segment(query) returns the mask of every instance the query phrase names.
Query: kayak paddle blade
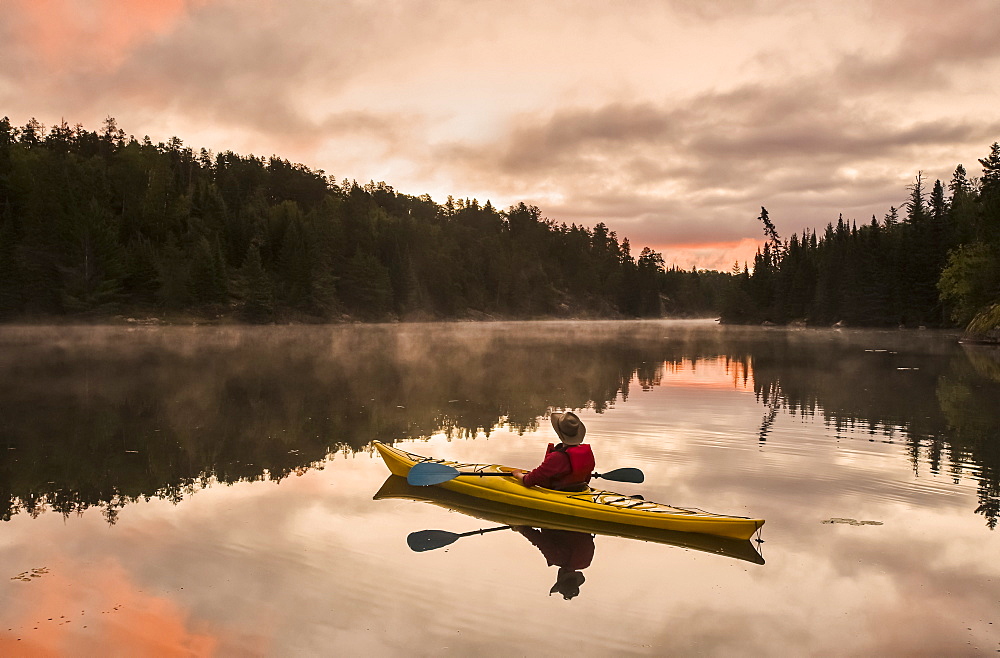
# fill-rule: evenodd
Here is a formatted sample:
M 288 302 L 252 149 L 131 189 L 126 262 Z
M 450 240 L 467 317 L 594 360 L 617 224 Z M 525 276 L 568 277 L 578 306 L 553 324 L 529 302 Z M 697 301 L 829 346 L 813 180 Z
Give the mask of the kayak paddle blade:
M 441 530 L 425 530 L 410 533 L 407 537 L 407 543 L 410 549 L 415 552 L 422 552 L 444 547 L 455 542 L 462 535 Z
M 444 464 L 436 463 L 423 462 L 414 465 L 409 471 L 407 475 L 407 480 L 410 485 L 419 486 L 427 486 L 442 483 L 453 479 L 459 475 L 459 470 Z
M 634 483 L 642 483 L 644 480 L 644 474 L 640 469 L 628 467 L 626 468 L 619 468 L 603 474 L 595 474 L 597 477 L 614 481 Z

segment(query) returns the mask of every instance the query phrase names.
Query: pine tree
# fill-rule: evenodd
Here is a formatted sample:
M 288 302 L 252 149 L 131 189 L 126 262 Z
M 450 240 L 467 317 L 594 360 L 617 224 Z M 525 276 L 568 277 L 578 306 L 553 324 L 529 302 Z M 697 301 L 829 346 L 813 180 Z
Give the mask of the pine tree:
M 240 316 L 247 321 L 260 323 L 274 320 L 275 308 L 275 288 L 273 280 L 263 266 L 259 249 L 256 244 L 252 244 L 248 250 L 242 266 L 239 271 L 234 288 L 236 296 L 240 303 Z
M 184 309 L 193 303 L 189 256 L 174 233 L 170 232 L 165 243 L 158 253 L 157 265 L 159 286 L 157 292 L 157 298 L 160 304 L 169 309 L 175 310 Z
M 978 160 L 984 169 L 981 179 L 981 218 L 980 227 L 977 233 L 977 239 L 988 244 L 1000 245 L 1000 143 L 993 142 L 989 156 Z
M 73 218 L 66 244 L 68 251 L 59 267 L 62 277 L 61 293 L 63 306 L 71 312 L 95 312 L 108 313 L 116 309 L 124 272 L 124 251 L 117 239 L 117 231 L 107 210 L 92 199 L 87 209 Z
M 358 251 L 347 263 L 344 274 L 338 282 L 339 297 L 343 300 L 349 311 L 356 313 L 362 317 L 373 319 L 385 317 L 392 307 L 392 289 L 388 271 L 373 254 Z
M 953 244 L 964 244 L 972 241 L 976 238 L 978 204 L 974 187 L 968 178 L 967 173 L 963 165 L 959 164 L 956 168 L 948 187 L 951 194 L 949 206 L 949 221 L 951 225 L 953 234 L 952 240 Z
M 202 305 L 226 302 L 228 286 L 224 257 L 217 237 L 213 237 L 211 242 L 204 236 L 199 236 L 190 249 L 192 253 L 190 260 L 188 282 L 190 297 L 194 305 Z

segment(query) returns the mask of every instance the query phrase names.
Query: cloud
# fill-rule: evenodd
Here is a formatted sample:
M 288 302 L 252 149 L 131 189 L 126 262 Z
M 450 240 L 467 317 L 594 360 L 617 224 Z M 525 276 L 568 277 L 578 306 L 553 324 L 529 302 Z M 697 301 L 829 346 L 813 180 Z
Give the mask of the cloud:
M 838 4 L 781 0 L 709 4 L 687 0 L 616 7 L 603 2 L 349 2 L 246 3 L 235 0 L 171 0 L 161 3 L 66 0 L 14 1 L 0 26 L 0 101 L 18 124 L 36 115 L 48 124 L 63 118 L 95 128 L 109 114 L 127 131 L 162 141 L 176 134 L 191 146 L 284 157 L 346 178 L 384 180 L 405 193 L 489 199 L 501 207 L 524 200 L 560 222 L 605 222 L 636 244 L 733 244 L 760 237 L 755 218 L 764 205 L 783 234 L 836 221 L 838 213 L 865 220 L 905 200 L 906 186 L 921 169 L 931 178 L 949 176 L 956 164 L 978 158 L 1000 134 L 991 87 L 1000 71 L 1000 14 L 991 0 L 944 4 L 933 1 Z
M 192 620 L 190 611 L 183 609 L 173 599 L 144 592 L 119 562 L 106 557 L 88 565 L 68 557 L 62 557 L 60 566 L 23 589 L 18 598 L 18 606 L 2 616 L 5 627 L 0 634 L 0 653 L 7 655 L 65 655 L 73 653 L 95 655 L 106 654 L 109 647 L 134 655 L 212 656 L 218 648 L 219 637 L 203 628 L 196 628 L 204 625 Z
M 437 159 L 506 183 L 560 219 L 602 217 L 618 221 L 622 231 L 647 241 L 655 238 L 644 227 L 654 224 L 662 241 L 738 240 L 759 234 L 754 220 L 761 205 L 779 206 L 780 225 L 786 232 L 833 221 L 841 211 L 866 219 L 905 198 L 905 184 L 923 167 L 967 147 L 981 148 L 1000 132 L 1000 122 L 936 117 L 902 121 L 892 108 L 859 107 L 813 81 L 799 80 L 785 86 L 749 85 L 730 92 L 704 94 L 680 104 L 661 105 L 613 103 L 593 109 L 563 109 L 541 118 L 521 117 L 500 142 L 483 146 L 448 145 Z M 908 171 L 892 163 L 912 163 Z
M 191 7 L 201 4 L 203 0 L 162 0 L 152 3 L 141 0 L 99 0 L 92 2 L 77 0 L 11 0 L 5 8 L 5 54 L 22 53 L 22 61 L 34 60 L 35 64 L 26 70 L 27 74 L 52 76 L 85 69 L 104 70 L 112 69 L 119 65 L 136 45 L 168 31 L 185 17 Z
M 1000 16 L 994 3 L 987 0 L 974 0 L 943 5 L 932 0 L 905 3 L 877 3 L 873 5 L 874 18 L 878 23 L 899 26 L 896 48 L 887 56 L 877 57 L 861 52 L 845 58 L 834 69 L 841 89 L 869 91 L 910 89 L 919 93 L 945 93 L 963 88 L 963 80 L 955 73 L 979 68 L 991 61 L 995 65 L 1000 57 L 1000 42 L 995 38 L 1000 25 Z

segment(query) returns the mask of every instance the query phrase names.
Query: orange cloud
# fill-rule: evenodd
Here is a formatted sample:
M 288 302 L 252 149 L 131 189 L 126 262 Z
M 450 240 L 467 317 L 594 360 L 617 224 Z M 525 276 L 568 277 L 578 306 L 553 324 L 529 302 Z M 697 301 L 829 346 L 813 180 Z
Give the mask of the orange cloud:
M 218 636 L 205 629 L 194 630 L 188 614 L 175 600 L 142 591 L 120 564 L 109 559 L 99 564 L 77 564 L 70 560 L 64 561 L 41 577 L 23 585 L 23 591 L 19 593 L 17 608 L 0 611 L 0 655 L 37 656 L 81 655 L 104 655 L 109 648 L 132 655 L 181 656 L 206 656 L 214 654 L 220 643 Z
M 19 26 L 17 33 L 25 46 L 41 60 L 46 72 L 61 71 L 82 65 L 110 69 L 116 68 L 136 46 L 171 29 L 188 14 L 190 8 L 207 0 L 97 0 L 93 2 L 80 2 L 76 0 L 12 0 L 8 17 Z
M 683 269 L 689 269 L 693 267 L 711 270 L 730 271 L 735 261 L 742 267 L 744 262 L 752 267 L 754 255 L 761 244 L 760 240 L 745 237 L 743 240 L 693 244 L 671 244 L 657 245 L 650 247 L 663 255 L 666 267 L 677 266 Z

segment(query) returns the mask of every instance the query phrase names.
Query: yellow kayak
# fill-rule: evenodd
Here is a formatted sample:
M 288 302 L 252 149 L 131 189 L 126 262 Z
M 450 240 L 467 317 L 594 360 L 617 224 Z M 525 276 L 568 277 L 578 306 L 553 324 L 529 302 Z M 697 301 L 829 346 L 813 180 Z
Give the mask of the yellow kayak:
M 609 523 L 680 532 L 699 533 L 748 541 L 764 523 L 764 519 L 758 519 L 711 513 L 702 510 L 682 508 L 640 499 L 609 491 L 591 489 L 581 492 L 566 492 L 534 487 L 525 487 L 512 477 L 476 477 L 476 473 L 491 473 L 510 472 L 513 468 L 497 465 L 459 463 L 420 456 L 376 441 L 375 445 L 392 474 L 404 477 L 415 464 L 424 462 L 442 464 L 458 469 L 463 475 L 433 486 L 440 487 L 466 495 L 512 506 Z
M 390 474 L 373 498 L 377 500 L 400 499 L 424 502 L 480 519 L 509 526 L 524 526 L 611 536 L 662 544 L 714 554 L 758 564 L 764 564 L 764 559 L 749 540 L 741 540 L 696 533 L 665 530 L 597 521 L 580 517 L 574 517 L 522 507 L 516 507 L 447 490 L 437 486 L 416 486 L 408 484 L 405 478 Z

